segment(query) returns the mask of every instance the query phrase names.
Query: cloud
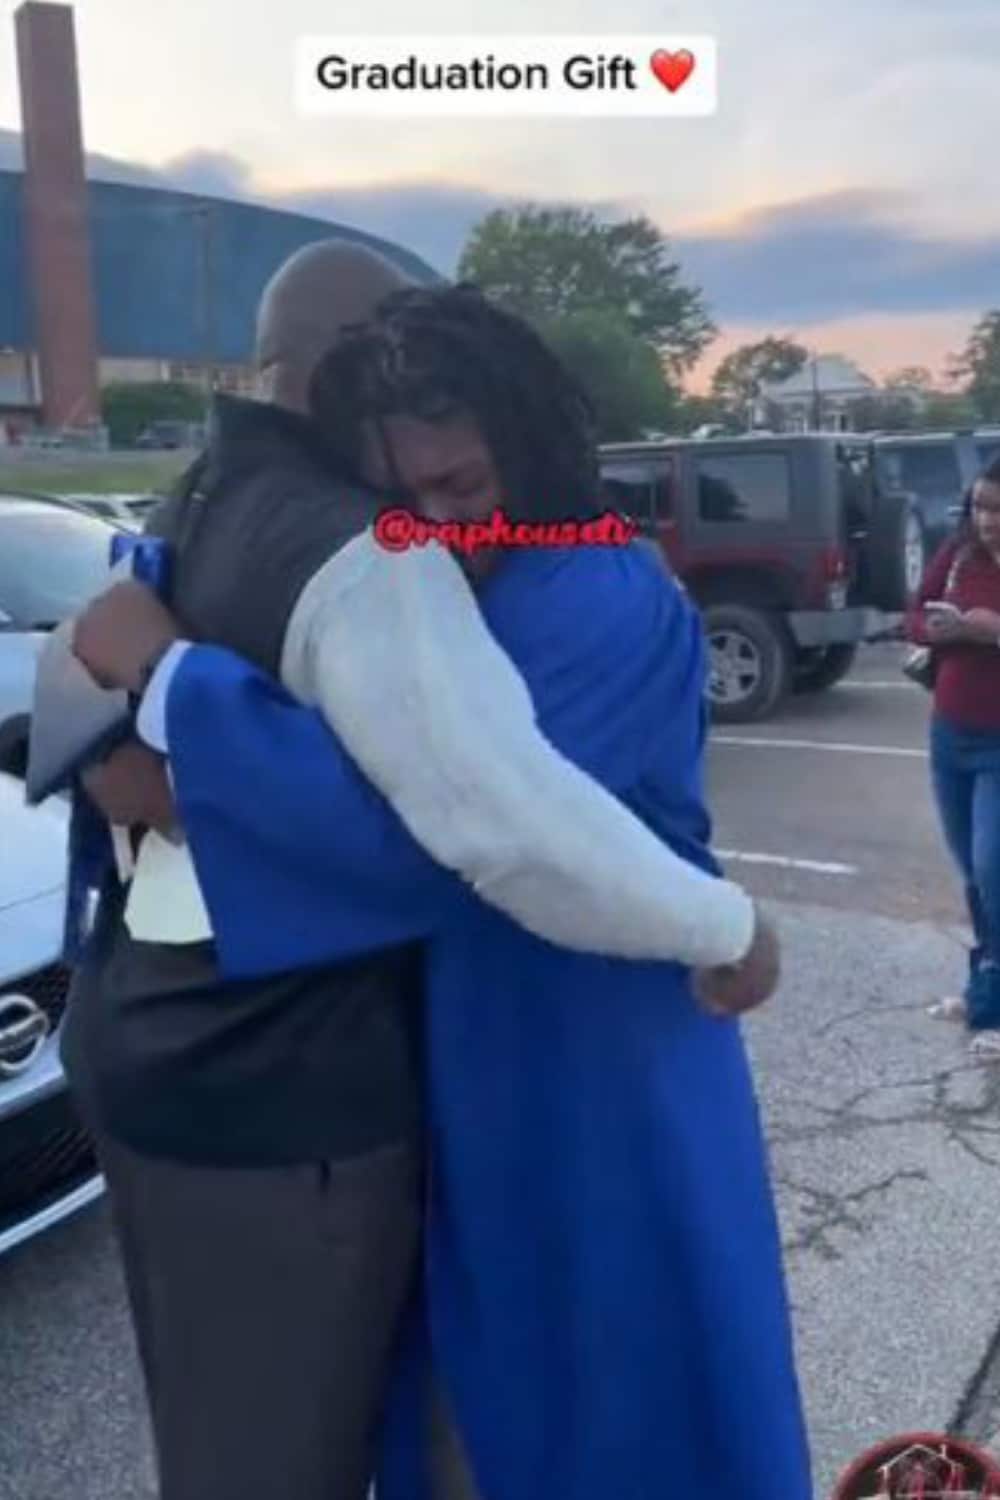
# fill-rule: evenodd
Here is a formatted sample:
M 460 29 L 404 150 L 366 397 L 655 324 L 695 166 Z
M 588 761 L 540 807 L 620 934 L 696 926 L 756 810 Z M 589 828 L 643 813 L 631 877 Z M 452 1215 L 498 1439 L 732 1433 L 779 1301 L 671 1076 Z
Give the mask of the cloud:
M 512 200 L 477 187 L 434 182 L 407 181 L 385 185 L 305 188 L 291 191 L 264 191 L 255 181 L 246 163 L 234 154 L 199 152 L 165 163 L 159 181 L 187 191 L 266 204 L 287 211 L 353 226 L 402 244 L 445 274 L 453 273 L 469 231 L 487 212 Z
M 922 314 L 977 312 L 1000 303 L 1000 232 L 975 236 L 926 232 L 912 223 L 910 199 L 901 194 L 856 189 L 765 207 L 729 225 L 677 233 L 672 240 L 686 278 L 703 287 L 717 319 L 723 322 L 817 322 L 865 314 Z M 447 274 L 452 273 L 469 230 L 485 213 L 514 200 L 481 188 L 429 182 L 269 195 L 274 205 L 356 225 L 408 246 Z M 584 204 L 600 214 L 638 211 L 636 204 L 619 207 L 604 201 Z M 646 208 L 656 218 L 655 203 Z
M 87 153 L 86 171 L 89 179 L 139 186 L 176 189 L 198 194 L 269 205 L 277 209 L 345 224 L 402 244 L 446 274 L 452 274 L 470 228 L 492 208 L 511 201 L 484 189 L 433 182 L 406 182 L 380 187 L 321 187 L 292 191 L 265 191 L 258 186 L 247 163 L 234 153 L 201 151 L 175 158 L 158 167 L 144 166 L 99 153 Z M 0 129 L 0 170 L 23 170 L 22 136 L 14 130 Z
M 867 191 L 847 191 L 761 209 L 731 227 L 680 236 L 676 243 L 687 274 L 704 287 L 720 319 L 759 322 L 833 319 L 862 314 L 974 311 L 1000 303 L 1000 232 L 975 236 L 931 234 L 916 228 L 905 216 L 909 201 L 900 195 Z
M 975 314 L 1000 302 L 1000 231 L 971 235 L 920 228 L 910 195 L 858 188 L 761 207 L 735 221 L 682 231 L 671 237 L 685 277 L 702 287 L 719 323 L 788 326 L 875 315 Z M 453 274 L 469 230 L 489 211 L 517 200 L 479 185 L 414 180 L 370 186 L 318 186 L 313 189 L 263 190 L 242 157 L 226 152 L 196 152 L 152 169 L 103 155 L 88 156 L 88 175 L 110 181 L 165 187 L 258 203 L 355 227 L 405 245 L 444 274 Z M 656 220 L 661 205 L 654 201 L 621 205 L 591 199 L 583 205 L 601 214 L 647 212 Z M 15 132 L 0 130 L 0 168 L 20 166 L 20 140 Z
M 157 169 L 140 165 L 121 159 L 97 153 L 87 153 L 87 175 L 94 179 L 140 186 L 164 186 L 162 175 Z M 17 131 L 0 128 L 0 170 L 23 170 L 23 152 L 21 135 Z
M 454 274 L 463 245 L 474 225 L 493 209 L 514 201 L 473 186 L 452 185 L 429 182 L 362 188 L 327 189 L 269 196 L 268 201 L 286 209 L 346 223 L 405 245 L 446 275 Z
M 246 163 L 232 152 L 197 151 L 175 158 L 165 163 L 158 173 L 161 182 L 182 190 L 216 197 L 242 199 L 253 198 L 252 174 Z
M 855 189 L 762 207 L 731 224 L 677 233 L 672 240 L 686 277 L 703 287 L 717 320 L 760 323 L 816 322 L 868 314 L 923 314 L 976 312 L 1000 302 L 1000 232 L 966 235 L 923 230 L 914 223 L 912 198 L 899 192 Z M 517 200 L 478 186 L 417 182 L 261 194 L 238 158 L 190 158 L 181 181 L 170 168 L 173 182 L 200 191 L 228 188 L 227 195 L 251 197 L 284 209 L 350 224 L 404 244 L 446 274 L 452 274 L 470 229 L 489 211 Z M 592 201 L 583 205 L 600 214 L 635 213 L 641 206 Z M 645 208 L 656 219 L 657 204 Z

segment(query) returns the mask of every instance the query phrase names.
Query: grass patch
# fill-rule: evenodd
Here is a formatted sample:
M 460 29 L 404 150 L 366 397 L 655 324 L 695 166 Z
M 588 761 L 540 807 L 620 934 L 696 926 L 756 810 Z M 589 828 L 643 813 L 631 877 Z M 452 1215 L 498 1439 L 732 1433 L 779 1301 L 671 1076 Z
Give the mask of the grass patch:
M 57 494 L 164 493 L 192 460 L 194 454 L 176 452 L 142 454 L 124 453 L 120 454 L 20 456 L 6 455 L 0 449 L 0 490 L 21 490 Z

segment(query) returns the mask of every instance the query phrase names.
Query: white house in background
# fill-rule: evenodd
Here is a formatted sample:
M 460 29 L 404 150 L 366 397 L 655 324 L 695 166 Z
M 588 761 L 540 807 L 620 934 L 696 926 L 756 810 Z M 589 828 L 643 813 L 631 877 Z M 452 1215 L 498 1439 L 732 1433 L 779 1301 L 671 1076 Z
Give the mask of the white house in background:
M 766 384 L 762 389 L 756 417 L 762 425 L 767 425 L 770 411 L 778 410 L 783 431 L 825 430 L 830 431 L 850 431 L 852 426 L 851 412 L 854 404 L 877 393 L 877 384 L 849 360 L 839 355 L 821 355 L 811 359 L 795 374 L 783 381 Z

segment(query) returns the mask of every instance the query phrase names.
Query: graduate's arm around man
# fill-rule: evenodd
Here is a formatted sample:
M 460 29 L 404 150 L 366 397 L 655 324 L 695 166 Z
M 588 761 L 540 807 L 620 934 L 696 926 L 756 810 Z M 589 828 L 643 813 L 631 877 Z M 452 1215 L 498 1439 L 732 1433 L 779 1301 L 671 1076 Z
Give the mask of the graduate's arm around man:
M 234 978 L 322 963 L 431 934 L 452 917 L 468 890 L 415 843 L 387 802 L 374 791 L 318 714 L 295 703 L 277 684 L 227 651 L 197 645 L 173 652 L 154 684 L 163 700 L 173 788 L 212 921 L 222 971 Z M 672 682 L 702 668 L 696 618 L 674 585 L 666 588 L 640 560 L 581 552 L 514 559 L 481 597 L 486 622 L 527 679 L 541 730 L 560 752 L 614 793 L 624 793 L 640 779 L 651 713 L 660 712 Z M 147 667 L 176 637 L 176 626 L 157 601 L 133 585 L 124 585 L 93 607 L 78 624 L 77 650 L 97 677 L 139 690 Z M 721 964 L 699 978 L 703 1000 L 725 1013 L 736 1013 L 766 1000 L 776 985 L 779 954 L 769 925 L 758 917 L 755 937 L 743 962 Z M 135 819 L 137 795 L 150 797 L 149 824 L 168 817 L 166 780 L 153 757 L 132 746 L 91 775 L 89 789 L 110 815 Z M 671 866 L 705 893 L 705 928 L 712 926 L 710 906 L 722 896 L 722 884 L 676 859 Z M 678 745 L 678 755 L 697 754 L 702 747 Z

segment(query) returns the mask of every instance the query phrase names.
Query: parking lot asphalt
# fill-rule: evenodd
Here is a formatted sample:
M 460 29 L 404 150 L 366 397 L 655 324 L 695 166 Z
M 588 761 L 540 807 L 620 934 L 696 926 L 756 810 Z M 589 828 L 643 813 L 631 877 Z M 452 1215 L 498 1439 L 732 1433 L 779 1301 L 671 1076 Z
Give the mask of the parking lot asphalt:
M 866 652 L 850 682 L 819 699 L 797 698 L 771 724 L 717 730 L 709 761 L 717 845 L 731 872 L 773 907 L 788 955 L 781 994 L 747 1026 L 769 1138 L 787 1256 L 801 1370 L 814 1452 L 818 1500 L 826 1500 L 838 1472 L 866 1445 L 895 1432 L 940 1427 L 986 1441 L 999 1426 L 1000 1279 L 994 1233 L 1000 1196 L 1000 1070 L 970 1065 L 958 1030 L 927 1019 L 925 1004 L 962 980 L 964 930 L 957 886 L 939 842 L 928 790 L 925 695 L 900 679 L 898 649 L 882 646 Z M 0 1263 L 0 1500 L 153 1500 L 154 1492 L 139 1382 L 105 1209 L 101 1206 Z
M 928 698 L 901 675 L 899 647 L 871 647 L 848 683 L 827 694 L 794 698 L 778 719 L 761 726 L 720 728 L 715 736 L 711 760 L 710 788 L 719 847 L 728 855 L 732 874 L 766 897 L 780 901 L 805 902 L 911 920 L 953 923 L 963 916 L 951 869 L 942 849 L 928 788 L 927 736 Z

